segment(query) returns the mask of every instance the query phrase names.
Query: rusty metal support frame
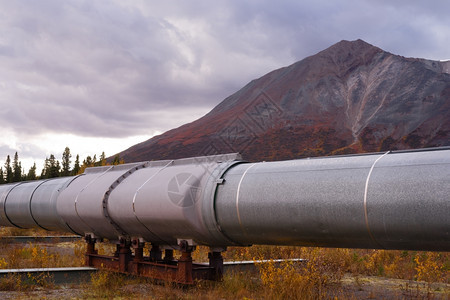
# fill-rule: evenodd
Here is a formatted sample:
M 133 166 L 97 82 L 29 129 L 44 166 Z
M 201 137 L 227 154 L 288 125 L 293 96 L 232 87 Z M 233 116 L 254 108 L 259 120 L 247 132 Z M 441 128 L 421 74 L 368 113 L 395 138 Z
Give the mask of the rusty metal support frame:
M 113 271 L 121 273 L 167 281 L 189 285 L 193 284 L 198 280 L 214 280 L 218 281 L 222 279 L 223 269 L 223 260 L 221 252 L 209 252 L 209 265 L 203 264 L 193 263 L 191 254 L 195 247 L 191 246 L 185 241 L 180 242 L 181 257 L 177 260 L 174 259 L 173 250 L 169 249 L 165 250 L 164 258 L 162 258 L 162 252 L 158 247 L 153 245 L 148 257 L 144 257 L 144 249 L 145 243 L 136 239 L 131 241 L 122 238 L 117 246 L 117 250 L 114 256 L 99 255 L 95 247 L 96 239 L 86 235 L 86 244 L 85 262 L 86 266 Z M 134 251 L 134 255 L 132 254 L 131 247 Z

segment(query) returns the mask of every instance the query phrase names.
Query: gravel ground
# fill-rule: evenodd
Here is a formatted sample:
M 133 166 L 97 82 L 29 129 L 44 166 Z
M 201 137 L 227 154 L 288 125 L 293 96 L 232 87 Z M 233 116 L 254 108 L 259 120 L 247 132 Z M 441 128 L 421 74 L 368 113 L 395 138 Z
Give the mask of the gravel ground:
M 417 282 L 405 280 L 368 276 L 360 276 L 346 275 L 341 283 L 340 293 L 336 294 L 337 299 L 441 299 L 446 300 L 450 299 L 450 284 Z M 74 285 L 70 286 L 59 286 L 53 289 L 42 289 L 31 291 L 22 292 L 16 291 L 4 291 L 0 292 L 0 299 L 95 299 L 95 294 L 88 294 L 86 285 Z M 156 297 L 157 299 L 167 298 L 162 295 L 170 297 L 181 298 L 191 298 L 202 295 L 198 291 L 191 293 L 187 290 L 178 290 L 172 294 L 168 291 L 166 286 L 146 283 L 147 284 L 132 284 L 122 287 L 121 294 L 117 299 L 151 299 Z

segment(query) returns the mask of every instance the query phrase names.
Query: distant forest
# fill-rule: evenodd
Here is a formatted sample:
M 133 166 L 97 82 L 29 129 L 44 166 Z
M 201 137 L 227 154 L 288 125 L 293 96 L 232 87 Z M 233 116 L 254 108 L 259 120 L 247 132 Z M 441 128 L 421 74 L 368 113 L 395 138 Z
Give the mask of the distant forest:
M 78 153 L 76 156 L 73 168 L 71 168 L 72 162 L 72 156 L 69 147 L 66 147 L 62 155 L 61 162 L 52 154 L 48 157 L 45 160 L 44 166 L 40 175 L 36 174 L 36 164 L 35 162 L 28 172 L 23 169 L 17 152 L 16 152 L 12 161 L 10 155 L 7 155 L 5 163 L 3 167 L 0 167 L 0 184 L 12 183 L 16 182 L 33 180 L 44 179 L 82 174 L 86 168 L 90 167 L 122 164 L 125 162 L 117 155 L 114 159 L 111 164 L 106 161 L 105 153 L 103 151 L 98 160 L 95 154 L 93 157 L 87 156 L 81 163 Z

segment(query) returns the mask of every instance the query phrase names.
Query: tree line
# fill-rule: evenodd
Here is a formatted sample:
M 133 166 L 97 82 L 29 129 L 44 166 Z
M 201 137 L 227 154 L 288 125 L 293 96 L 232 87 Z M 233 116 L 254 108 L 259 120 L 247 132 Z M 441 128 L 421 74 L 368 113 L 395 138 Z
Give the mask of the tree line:
M 73 167 L 71 167 L 72 163 L 72 155 L 69 148 L 67 146 L 62 154 L 61 161 L 57 160 L 56 157 L 52 154 L 48 157 L 46 157 L 43 169 L 40 175 L 36 174 L 37 169 L 35 162 L 28 172 L 25 172 L 19 159 L 18 151 L 16 152 L 12 160 L 11 159 L 10 155 L 7 155 L 6 160 L 3 167 L 0 167 L 0 184 L 12 183 L 16 182 L 52 178 L 68 176 L 74 176 L 83 173 L 86 168 L 90 167 L 122 164 L 125 162 L 117 154 L 112 162 L 113 163 L 107 163 L 104 151 L 97 160 L 96 154 L 92 157 L 88 156 L 81 162 L 78 154 L 76 155 Z

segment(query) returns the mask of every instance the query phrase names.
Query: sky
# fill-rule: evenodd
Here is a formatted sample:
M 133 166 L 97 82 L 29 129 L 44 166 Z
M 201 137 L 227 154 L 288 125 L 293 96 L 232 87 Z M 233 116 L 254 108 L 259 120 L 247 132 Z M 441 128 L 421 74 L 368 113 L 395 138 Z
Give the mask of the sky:
M 0 166 L 3 166 L 7 155 L 13 157 L 16 151 L 26 173 L 35 161 L 38 171 L 43 167 L 44 159 L 52 154 L 60 160 L 65 147 L 69 147 L 73 156 L 79 154 L 82 159 L 105 152 L 107 156 L 111 156 L 153 136 L 197 119 L 252 80 L 258 78 L 271 71 L 291 64 L 325 49 L 339 41 L 360 39 L 395 54 L 437 60 L 450 60 L 450 0 L 421 1 L 415 0 L 288 0 L 284 1 L 256 0 L 203 1 L 109 0 L 0 0 Z

